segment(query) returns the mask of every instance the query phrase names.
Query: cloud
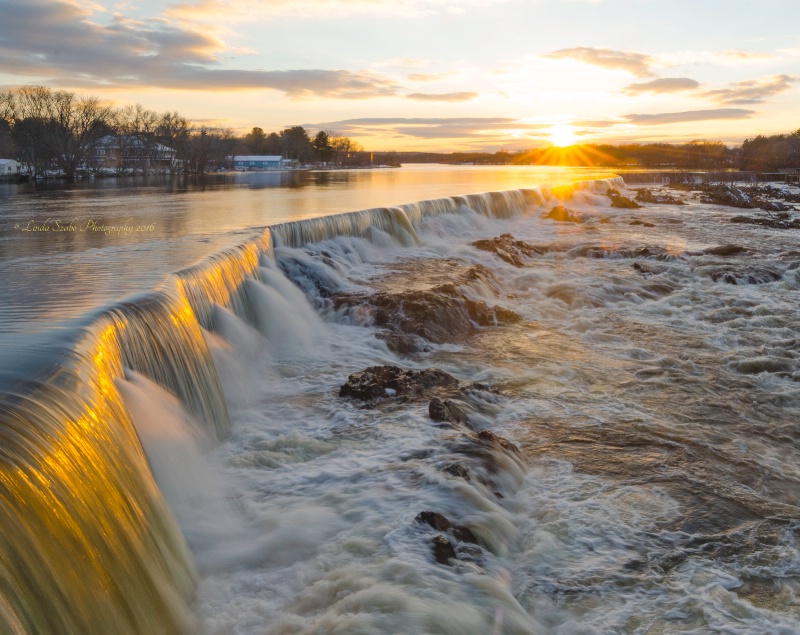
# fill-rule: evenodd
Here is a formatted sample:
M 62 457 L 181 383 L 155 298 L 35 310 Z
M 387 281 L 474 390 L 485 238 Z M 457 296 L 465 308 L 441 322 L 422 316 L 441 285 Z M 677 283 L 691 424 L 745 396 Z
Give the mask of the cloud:
M 612 119 L 606 120 L 576 120 L 571 122 L 571 125 L 575 128 L 586 128 L 590 129 L 607 128 L 613 127 L 621 124 L 628 123 L 627 121 Z
M 800 76 L 794 76 L 783 74 L 756 80 L 749 80 L 730 84 L 727 88 L 718 89 L 706 91 L 702 96 L 721 104 L 741 105 L 762 103 L 769 97 L 790 90 L 795 82 L 800 81 Z
M 458 74 L 454 72 L 443 72 L 441 73 L 417 73 L 408 75 L 407 79 L 411 81 L 420 82 L 428 82 L 439 81 Z
M 724 50 L 720 51 L 714 52 L 714 56 L 720 59 L 738 61 L 761 60 L 766 60 L 773 59 L 775 55 L 763 53 L 756 53 L 739 50 Z
M 220 68 L 220 56 L 225 50 L 225 44 L 210 33 L 168 25 L 162 20 L 140 21 L 117 15 L 104 25 L 91 21 L 90 11 L 61 0 L 6 0 L 0 40 L 0 73 L 51 78 L 48 83 L 67 86 L 92 88 L 146 86 L 192 90 L 213 90 L 276 89 L 295 99 L 315 95 L 333 98 L 360 99 L 395 95 L 398 89 L 390 79 L 363 71 L 307 69 L 291 70 L 249 70 Z
M 427 101 L 459 102 L 472 100 L 480 96 L 478 92 L 451 92 L 449 93 L 436 94 L 424 93 L 415 93 L 406 95 L 407 98 L 416 100 Z
M 745 119 L 751 117 L 756 111 L 743 109 L 723 108 L 718 109 L 652 114 L 632 114 L 623 116 L 624 123 L 630 123 L 638 125 L 658 125 L 693 122 L 710 120 L 733 119 Z
M 652 75 L 651 67 L 655 60 L 650 56 L 640 53 L 614 50 L 610 49 L 580 46 L 572 48 L 558 50 L 544 55 L 544 57 L 555 59 L 570 59 L 612 70 L 622 70 L 639 77 L 646 77 Z
M 260 0 L 198 0 L 194 2 L 186 2 L 169 5 L 164 13 L 167 17 L 189 22 L 201 22 L 210 23 L 252 20 L 254 16 L 263 17 L 275 17 L 290 16 L 294 18 L 310 18 L 339 17 L 349 15 L 378 15 L 412 17 L 429 14 L 445 14 L 462 13 L 470 7 L 500 4 L 510 0 L 271 0 L 267 3 Z
M 303 127 L 318 130 L 334 130 L 341 134 L 355 137 L 377 135 L 375 134 L 402 136 L 426 139 L 440 139 L 473 138 L 488 141 L 496 140 L 501 142 L 514 135 L 518 137 L 549 128 L 553 124 L 547 123 L 530 123 L 511 118 L 489 117 L 465 117 L 461 118 L 365 118 L 317 123 L 304 123 Z
M 698 81 L 688 78 L 660 78 L 647 82 L 630 84 L 623 89 L 623 92 L 633 95 L 645 93 L 669 93 L 693 90 L 700 86 Z

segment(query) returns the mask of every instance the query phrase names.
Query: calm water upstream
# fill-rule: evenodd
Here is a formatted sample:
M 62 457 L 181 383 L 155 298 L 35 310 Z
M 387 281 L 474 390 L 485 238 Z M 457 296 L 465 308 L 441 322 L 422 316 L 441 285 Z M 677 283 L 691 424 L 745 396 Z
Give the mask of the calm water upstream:
M 800 632 L 800 388 L 800 255 L 796 230 L 730 222 L 735 215 L 761 213 L 702 202 L 697 194 L 683 194 L 686 204 L 651 204 L 636 210 L 610 207 L 609 186 L 633 197 L 620 178 L 584 180 L 582 172 L 432 167 L 369 172 L 241 175 L 202 187 L 145 186 L 124 191 L 99 185 L 7 192 L 2 201 L 4 355 L 0 357 L 0 633 L 379 634 L 794 634 Z M 147 223 L 147 232 L 20 232 L 14 225 L 47 219 Z M 557 204 L 570 208 L 570 222 L 546 217 Z
M 592 176 L 590 171 L 558 168 L 413 165 L 397 169 L 207 175 L 202 182 L 178 180 L 107 179 L 69 184 L 61 182 L 14 185 L 0 182 L 0 282 L 4 302 L 0 308 L 0 335 L 48 329 L 61 321 L 81 316 L 89 310 L 155 287 L 168 275 L 251 235 L 252 229 L 289 221 L 460 194 L 527 187 Z

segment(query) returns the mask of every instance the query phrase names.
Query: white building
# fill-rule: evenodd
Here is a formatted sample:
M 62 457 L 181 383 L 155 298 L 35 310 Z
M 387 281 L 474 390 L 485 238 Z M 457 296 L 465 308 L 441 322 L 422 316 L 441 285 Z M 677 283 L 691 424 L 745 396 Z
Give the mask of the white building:
M 177 153 L 175 150 L 155 141 L 152 137 L 141 135 L 130 135 L 126 136 L 108 135 L 100 139 L 95 147 L 93 160 L 95 166 L 117 169 L 122 167 L 131 168 L 166 168 L 175 165 Z
M 19 166 L 17 161 L 13 159 L 0 159 L 0 176 L 6 176 L 17 175 L 19 171 Z
M 287 163 L 282 156 L 274 155 L 238 155 L 233 157 L 232 156 L 234 169 L 251 171 L 256 170 L 279 169 L 286 166 Z

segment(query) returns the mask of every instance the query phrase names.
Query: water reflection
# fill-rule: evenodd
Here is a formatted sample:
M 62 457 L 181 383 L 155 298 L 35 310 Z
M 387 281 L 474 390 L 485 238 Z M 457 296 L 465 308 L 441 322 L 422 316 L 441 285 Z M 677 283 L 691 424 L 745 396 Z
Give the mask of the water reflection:
M 0 185 L 0 292 L 5 300 L 0 308 L 0 333 L 39 331 L 91 309 L 158 286 L 170 272 L 183 268 L 272 224 L 363 209 L 396 205 L 425 199 L 487 191 L 514 189 L 608 175 L 579 169 L 520 166 L 413 166 L 397 169 L 231 173 L 210 174 L 199 177 L 119 177 L 70 182 L 58 180 Z

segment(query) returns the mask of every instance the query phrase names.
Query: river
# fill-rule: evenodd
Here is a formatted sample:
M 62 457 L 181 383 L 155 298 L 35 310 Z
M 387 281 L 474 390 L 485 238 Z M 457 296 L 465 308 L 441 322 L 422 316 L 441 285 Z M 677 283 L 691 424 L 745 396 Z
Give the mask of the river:
M 24 263 L 65 258 L 64 294 L 88 261 L 129 280 L 87 299 L 58 300 L 58 286 L 42 292 L 45 318 L 19 294 L 5 321 L 14 363 L 3 367 L 7 390 L 0 400 L 3 446 L 0 564 L 0 628 L 14 633 L 473 633 L 546 634 L 601 633 L 796 633 L 800 609 L 798 414 L 800 262 L 795 230 L 729 222 L 743 211 L 704 201 L 699 193 L 680 193 L 686 204 L 650 204 L 638 209 L 611 208 L 609 187 L 634 197 L 620 178 L 587 180 L 581 172 L 434 167 L 346 174 L 342 187 L 316 182 L 339 175 L 243 175 L 215 187 L 106 193 L 102 185 L 79 188 L 74 209 L 60 218 L 130 218 L 155 223 L 154 236 L 69 239 L 40 236 L 13 254 L 4 278 L 24 287 Z M 30 201 L 72 200 L 65 190 L 10 195 L 13 225 L 37 214 Z M 312 181 L 300 188 L 256 188 L 256 181 L 286 178 Z M 4 245 L 30 238 L 5 228 Z M 56 217 L 69 203 L 62 201 L 41 215 Z M 546 216 L 557 204 L 570 209 L 555 220 Z M 70 343 L 52 347 L 55 332 Z

